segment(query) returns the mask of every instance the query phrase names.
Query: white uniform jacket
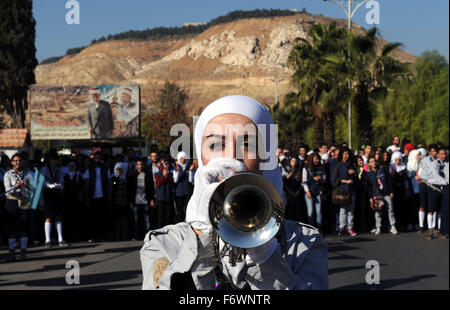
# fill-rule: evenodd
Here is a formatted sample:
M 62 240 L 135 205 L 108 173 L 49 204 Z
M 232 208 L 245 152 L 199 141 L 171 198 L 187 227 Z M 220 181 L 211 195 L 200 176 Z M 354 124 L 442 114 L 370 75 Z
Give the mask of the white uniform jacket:
M 215 290 L 215 275 L 214 268 L 217 264 L 222 272 L 237 289 L 243 288 L 246 283 L 254 290 L 305 289 L 328 289 L 328 250 L 325 242 L 317 230 L 312 226 L 292 221 L 286 220 L 279 231 L 277 248 L 269 259 L 259 265 L 248 265 L 244 262 L 237 262 L 236 266 L 232 267 L 223 260 L 228 260 L 227 256 L 217 263 L 213 259 L 212 235 L 204 234 L 197 237 L 190 225 L 183 223 L 167 226 L 158 230 L 150 231 L 146 236 L 140 253 L 143 275 L 143 289 L 170 289 L 172 276 L 176 273 L 184 273 L 191 271 L 193 281 L 197 289 Z

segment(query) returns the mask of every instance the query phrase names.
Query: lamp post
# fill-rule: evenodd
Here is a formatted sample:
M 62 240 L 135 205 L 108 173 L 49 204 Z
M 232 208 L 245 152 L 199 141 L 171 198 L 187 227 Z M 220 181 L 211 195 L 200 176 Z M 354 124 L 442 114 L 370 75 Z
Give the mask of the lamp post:
M 275 83 L 275 104 L 279 103 L 278 102 L 278 83 L 286 79 L 284 78 L 278 78 L 272 77 L 268 78 Z M 276 64 L 282 67 L 282 68 L 286 67 L 286 64 L 284 63 L 279 62 Z
M 346 16 L 348 21 L 347 28 L 349 32 L 351 31 L 352 19 L 359 8 L 370 0 L 323 0 L 326 1 L 331 1 L 340 7 L 344 12 Z M 349 147 L 352 148 L 352 123 L 351 125 L 352 117 L 352 109 L 350 99 L 348 105 L 348 121 L 349 129 L 348 127 L 349 133 Z M 348 84 L 349 89 L 351 92 L 351 82 L 349 79 Z M 353 10 L 353 6 L 354 2 L 356 5 Z M 348 57 L 350 61 L 350 53 Z
M 286 79 L 284 78 L 282 78 L 276 79 L 272 77 L 269 79 L 275 83 L 275 104 L 279 103 L 278 102 L 278 83 Z

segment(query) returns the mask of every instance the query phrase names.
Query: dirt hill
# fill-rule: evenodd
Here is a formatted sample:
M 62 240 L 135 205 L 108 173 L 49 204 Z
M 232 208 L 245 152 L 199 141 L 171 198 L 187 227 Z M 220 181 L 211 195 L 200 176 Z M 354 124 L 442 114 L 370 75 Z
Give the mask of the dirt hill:
M 40 65 L 36 68 L 37 85 L 88 85 L 114 83 L 120 84 L 129 83 L 137 83 L 141 85 L 141 103 L 144 111 L 148 109 L 156 90 L 166 80 L 174 81 L 186 89 L 190 97 L 189 109 L 192 114 L 196 114 L 198 109 L 223 96 L 231 94 L 239 94 L 251 96 L 264 103 L 272 104 L 275 100 L 275 80 L 282 80 L 278 87 L 280 101 L 292 88 L 290 81 L 290 71 L 284 66 L 294 41 L 298 37 L 307 38 L 307 33 L 314 23 L 328 23 L 335 21 L 344 27 L 347 21 L 308 14 L 298 14 L 293 16 L 282 17 L 241 19 L 233 22 L 213 26 L 202 33 L 188 39 L 178 39 L 162 41 L 109 41 L 95 44 L 72 56 L 67 56 L 52 64 Z M 404 62 L 414 62 L 415 56 L 405 51 L 397 50 L 394 54 L 396 58 Z M 364 31 L 362 27 L 355 25 L 354 31 Z M 380 38 L 379 46 L 383 46 L 386 42 Z

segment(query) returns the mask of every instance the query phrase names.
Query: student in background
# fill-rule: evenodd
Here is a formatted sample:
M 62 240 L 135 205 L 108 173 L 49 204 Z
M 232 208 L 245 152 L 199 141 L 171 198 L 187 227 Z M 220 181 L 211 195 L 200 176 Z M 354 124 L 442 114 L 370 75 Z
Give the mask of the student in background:
M 321 188 L 325 185 L 326 179 L 326 174 L 323 165 L 321 164 L 319 155 L 313 152 L 308 158 L 308 164 L 303 168 L 302 177 L 303 182 L 302 182 L 305 193 L 305 199 L 307 207 L 308 224 L 313 225 L 316 223 L 320 231 L 323 231 L 321 226 L 322 222 L 321 193 Z M 314 219 L 313 215 L 314 210 L 316 216 Z
M 398 232 L 395 226 L 396 219 L 395 218 L 394 209 L 392 200 L 394 196 L 392 190 L 391 179 L 388 171 L 381 166 L 377 165 L 375 158 L 371 157 L 369 160 L 369 167 L 370 169 L 367 175 L 367 182 L 368 194 L 371 208 L 375 211 L 376 230 L 375 233 L 377 235 L 381 234 L 382 222 L 382 209 L 387 208 L 388 212 L 389 222 L 391 227 L 390 232 L 395 235 L 399 233 Z
M 193 191 L 193 187 L 189 180 L 189 171 L 191 164 L 186 160 L 187 154 L 184 152 L 179 152 L 177 156 L 177 161 L 174 168 L 173 177 L 175 185 L 175 193 L 176 211 L 176 223 L 184 221 L 186 213 L 187 204 L 191 196 Z
M 290 160 L 290 165 L 287 167 L 289 171 L 287 175 L 283 177 L 283 186 L 285 193 L 286 191 L 287 202 L 285 210 L 285 218 L 289 220 L 298 221 L 298 222 L 302 221 L 302 206 L 304 206 L 304 196 L 302 186 L 302 174 L 301 176 L 302 169 L 298 163 L 297 157 L 292 157 Z
M 45 247 L 51 247 L 51 236 L 52 222 L 55 223 L 56 229 L 57 229 L 58 241 L 59 246 L 69 246 L 63 237 L 62 217 L 63 215 L 63 199 L 64 175 L 62 170 L 58 167 L 59 155 L 51 153 L 50 155 L 48 164 L 41 169 L 41 173 L 45 178 L 45 183 L 43 191 L 46 212 L 45 217 Z
M 130 207 L 133 211 L 134 227 L 134 232 L 135 238 L 142 240 L 146 233 L 151 229 L 150 224 L 151 224 L 150 217 L 154 217 L 154 211 L 155 203 L 154 199 L 155 193 L 152 174 L 151 170 L 145 168 L 145 159 L 138 159 L 136 162 L 136 170 L 128 174 L 128 199 Z
M 101 152 L 96 152 L 94 155 L 94 160 L 89 169 L 89 205 L 88 209 L 89 227 L 89 242 L 92 242 L 104 240 L 108 229 L 108 216 L 107 212 L 108 210 L 106 205 L 108 180 L 107 175 L 107 170 L 102 161 L 103 156 Z
M 70 161 L 67 166 L 68 170 L 64 177 L 64 185 L 63 192 L 64 210 L 63 214 L 64 220 L 65 234 L 69 242 L 79 241 L 81 238 L 80 232 L 83 230 L 79 228 L 84 226 L 81 225 L 81 217 L 83 216 L 84 210 L 80 207 L 79 194 L 78 194 L 82 184 L 82 178 L 76 165 L 75 161 Z
M 169 161 L 163 157 L 159 173 L 155 175 L 156 191 L 156 204 L 158 216 L 158 222 L 157 227 L 160 228 L 165 226 L 169 224 L 170 220 L 171 208 L 173 208 L 173 188 L 174 184 L 172 172 L 171 174 L 170 169 L 170 165 Z
M 28 237 L 27 232 L 30 210 L 25 207 L 28 196 L 29 187 L 32 181 L 31 175 L 23 171 L 21 165 L 21 158 L 19 154 L 15 154 L 11 158 L 12 169 L 8 170 L 4 175 L 3 179 L 5 192 L 7 192 L 5 205 L 6 217 L 6 221 L 8 237 L 9 255 L 7 259 L 10 262 L 15 261 L 15 245 L 17 235 L 20 235 L 20 256 L 21 260 L 25 260 L 26 258 L 28 243 Z
M 125 174 L 125 166 L 123 162 L 117 162 L 114 167 L 114 175 L 111 179 L 112 189 L 112 194 L 113 214 L 115 227 L 114 232 L 114 240 L 120 241 L 124 241 L 129 240 L 129 227 L 131 216 L 130 217 L 131 210 L 129 206 L 129 202 L 127 194 L 127 180 Z
M 339 206 L 340 213 L 339 220 L 339 235 L 344 235 L 348 233 L 351 236 L 355 236 L 358 234 L 353 230 L 354 222 L 355 192 L 354 183 L 357 177 L 356 174 L 356 169 L 353 164 L 352 153 L 350 149 L 346 148 L 341 151 L 339 156 L 339 160 L 334 169 L 333 182 L 336 188 L 342 190 L 349 191 L 350 195 L 350 201 L 345 205 Z
M 391 161 L 390 171 L 392 188 L 394 195 L 393 201 L 395 217 L 400 230 L 405 231 L 412 231 L 412 225 L 408 221 L 408 208 L 410 207 L 407 203 L 409 195 L 409 179 L 407 173 L 406 165 L 402 161 L 402 155 L 398 150 L 392 154 Z

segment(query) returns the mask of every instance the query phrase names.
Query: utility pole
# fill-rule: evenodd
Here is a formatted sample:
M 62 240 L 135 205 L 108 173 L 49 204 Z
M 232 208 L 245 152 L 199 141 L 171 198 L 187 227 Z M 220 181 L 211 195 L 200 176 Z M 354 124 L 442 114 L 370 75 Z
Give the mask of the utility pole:
M 279 103 L 278 102 L 278 83 L 286 79 L 284 78 L 282 78 L 276 79 L 272 77 L 269 79 L 275 83 L 275 104 Z
M 348 22 L 347 26 L 348 32 L 351 32 L 352 19 L 359 8 L 370 0 L 323 0 L 326 1 L 332 1 L 341 8 L 344 12 L 347 18 Z M 349 129 L 348 127 L 349 133 L 349 146 L 352 150 L 352 109 L 351 102 L 349 99 L 348 106 L 348 121 Z M 351 82 L 349 79 L 348 84 L 349 90 L 351 93 Z M 356 4 L 355 8 L 353 10 L 353 4 Z M 348 57 L 350 61 L 350 52 Z
M 279 103 L 278 102 L 278 83 L 286 79 L 281 77 L 280 78 L 270 77 L 272 78 L 268 78 L 275 83 L 275 104 Z M 286 64 L 285 63 L 277 62 L 277 65 L 282 66 L 280 67 L 285 68 L 286 66 Z

